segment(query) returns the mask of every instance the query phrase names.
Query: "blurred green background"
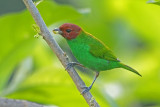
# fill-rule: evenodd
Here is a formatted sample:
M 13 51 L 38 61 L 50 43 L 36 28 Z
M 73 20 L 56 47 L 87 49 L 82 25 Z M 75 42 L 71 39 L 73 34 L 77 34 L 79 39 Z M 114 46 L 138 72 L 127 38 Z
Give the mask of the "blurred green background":
M 112 49 L 115 54 L 120 60 L 134 68 L 141 73 L 143 77 L 139 77 L 132 73 L 122 69 L 115 69 L 104 72 L 102 72 L 93 87 L 91 91 L 98 103 L 103 107 L 160 107 L 160 13 L 160 6 L 152 4 L 147 4 L 145 0 L 57 0 L 53 1 L 49 0 L 43 0 L 37 7 L 53 36 L 65 52 L 69 55 L 71 60 L 74 61 L 75 59 L 71 53 L 63 38 L 58 35 L 54 35 L 52 32 L 53 28 L 58 27 L 62 24 L 68 22 L 77 24 L 87 31 L 101 40 Z M 16 99 L 23 99 L 47 105 L 51 105 L 54 107 L 87 107 L 87 104 L 76 88 L 73 82 L 55 55 L 41 37 L 33 38 L 36 33 L 32 27 L 35 23 L 30 14 L 25 8 L 24 3 L 20 0 L 1 0 L 0 3 L 0 95 L 4 97 Z M 92 71 L 80 68 L 77 68 L 77 71 L 80 75 L 88 87 L 90 85 L 94 77 L 94 73 Z

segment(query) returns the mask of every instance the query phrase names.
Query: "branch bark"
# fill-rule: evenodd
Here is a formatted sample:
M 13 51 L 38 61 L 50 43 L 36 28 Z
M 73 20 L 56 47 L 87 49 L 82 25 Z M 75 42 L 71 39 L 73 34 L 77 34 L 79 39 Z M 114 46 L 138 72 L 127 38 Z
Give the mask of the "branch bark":
M 49 106 L 40 105 L 41 104 L 33 103 L 33 102 L 25 101 L 25 100 L 14 100 L 14 99 L 6 99 L 6 98 L 0 98 L 0 107 L 49 107 Z M 50 107 L 51 107 L 51 106 Z
M 35 5 L 34 4 L 32 0 L 23 0 L 23 1 L 27 8 L 29 10 L 33 17 L 36 23 L 40 28 L 41 34 L 54 53 L 56 54 L 63 66 L 66 68 L 66 67 L 69 62 L 67 55 L 63 51 L 54 39 L 50 33 L 39 12 Z M 86 86 L 85 84 L 78 74 L 73 67 L 71 69 L 67 70 L 67 71 L 74 82 L 76 86 L 80 93 L 81 92 L 84 90 L 80 87 L 82 87 Z M 90 92 L 86 92 L 88 93 L 83 94 L 83 96 L 86 101 L 90 107 L 100 107 L 99 105 L 93 97 Z

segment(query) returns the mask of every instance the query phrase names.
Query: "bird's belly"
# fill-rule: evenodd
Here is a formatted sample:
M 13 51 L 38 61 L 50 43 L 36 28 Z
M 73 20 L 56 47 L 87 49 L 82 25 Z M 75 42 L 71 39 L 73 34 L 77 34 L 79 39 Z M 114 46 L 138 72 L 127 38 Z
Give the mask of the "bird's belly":
M 77 46 L 79 47 L 75 47 L 71 49 L 73 54 L 79 62 L 85 66 L 86 67 L 91 69 L 95 71 L 102 71 L 106 70 L 111 69 L 110 63 L 111 62 L 104 59 L 99 58 L 92 55 L 89 51 L 89 47 L 85 46 Z

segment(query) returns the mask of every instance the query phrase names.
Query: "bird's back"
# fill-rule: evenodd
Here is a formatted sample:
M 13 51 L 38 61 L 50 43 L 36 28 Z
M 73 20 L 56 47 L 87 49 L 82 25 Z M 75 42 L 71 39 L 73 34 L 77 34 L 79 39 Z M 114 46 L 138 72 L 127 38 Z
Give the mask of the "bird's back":
M 71 40 L 67 40 L 68 43 L 70 47 L 72 52 L 79 62 L 85 66 L 96 71 L 102 71 L 114 68 L 119 67 L 117 63 L 119 63 L 119 62 L 115 56 L 112 53 L 109 49 L 108 47 L 107 47 L 100 41 L 91 35 L 87 33 L 82 31 L 80 35 L 76 38 Z

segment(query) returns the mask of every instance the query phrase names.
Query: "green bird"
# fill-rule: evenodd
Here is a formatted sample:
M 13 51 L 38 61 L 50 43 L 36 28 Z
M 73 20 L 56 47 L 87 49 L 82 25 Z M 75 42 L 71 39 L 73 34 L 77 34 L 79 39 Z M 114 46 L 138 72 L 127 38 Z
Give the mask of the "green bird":
M 96 72 L 95 78 L 94 79 L 92 83 L 89 87 L 83 87 L 81 88 L 86 88 L 82 91 L 82 95 L 83 94 L 89 91 L 92 87 L 96 79 L 99 75 L 99 72 L 102 71 L 109 70 L 115 68 L 123 68 L 135 73 L 141 76 L 137 71 L 127 65 L 124 64 L 119 60 L 117 58 L 109 48 L 102 42 L 95 37 L 90 34 L 86 32 L 80 27 L 74 24 L 69 23 L 65 23 L 58 28 L 55 28 L 53 31 L 56 35 L 57 33 L 61 35 L 66 39 L 69 46 L 73 54 L 79 62 L 80 63 L 73 62 L 69 63 L 66 68 L 67 69 L 69 69 L 74 66 L 77 65 L 83 66 L 92 70 Z

